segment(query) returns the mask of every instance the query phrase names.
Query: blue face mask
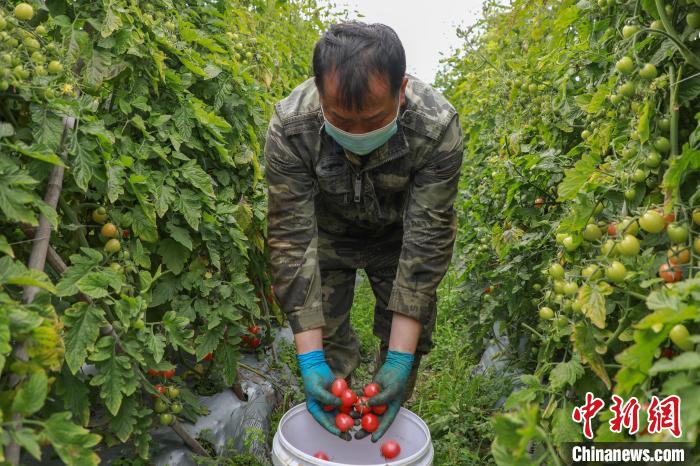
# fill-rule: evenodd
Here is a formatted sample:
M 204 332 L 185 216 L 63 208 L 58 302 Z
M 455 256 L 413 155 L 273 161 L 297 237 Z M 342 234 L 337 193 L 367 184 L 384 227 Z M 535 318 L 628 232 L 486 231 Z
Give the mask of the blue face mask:
M 324 116 L 326 132 L 337 142 L 343 147 L 354 154 L 361 155 L 366 155 L 382 145 L 390 139 L 397 131 L 397 121 L 400 108 L 400 103 L 398 104 L 396 117 L 390 123 L 383 127 L 367 133 L 359 134 L 354 134 L 347 132 L 332 125 Z

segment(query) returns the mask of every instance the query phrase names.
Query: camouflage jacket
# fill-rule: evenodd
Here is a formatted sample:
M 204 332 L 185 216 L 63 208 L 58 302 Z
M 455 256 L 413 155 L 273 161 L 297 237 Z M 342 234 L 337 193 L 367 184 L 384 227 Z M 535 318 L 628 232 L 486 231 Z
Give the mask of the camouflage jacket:
M 325 132 L 318 94 L 313 78 L 309 78 L 276 105 L 269 126 L 265 147 L 265 175 L 268 186 L 268 237 L 274 294 L 294 333 L 324 326 L 317 247 L 319 234 L 368 242 L 398 228 L 403 230 L 402 248 L 388 308 L 426 323 L 434 309 L 435 292 L 450 263 L 456 231 L 456 217 L 453 206 L 457 191 L 463 154 L 463 136 L 456 111 L 440 93 L 418 79 L 408 75 L 405 105 L 400 108 L 397 132 L 388 142 L 361 158 L 344 150 Z

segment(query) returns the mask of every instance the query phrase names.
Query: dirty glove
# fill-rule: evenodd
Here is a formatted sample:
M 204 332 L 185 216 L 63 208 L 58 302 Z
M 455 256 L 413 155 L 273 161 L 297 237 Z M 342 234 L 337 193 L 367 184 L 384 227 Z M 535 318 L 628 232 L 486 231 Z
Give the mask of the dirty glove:
M 316 350 L 306 353 L 297 355 L 298 364 L 300 369 L 303 382 L 306 399 L 307 408 L 313 418 L 327 430 L 333 434 L 349 440 L 349 436 L 342 435 L 341 431 L 335 426 L 335 418 L 332 412 L 326 412 L 322 409 L 324 405 L 329 405 L 337 407 L 341 405 L 341 400 L 333 395 L 328 389 L 336 378 L 332 372 L 326 361 L 322 350 Z
M 386 412 L 380 416 L 379 428 L 372 434 L 371 441 L 376 442 L 383 436 L 393 422 L 400 409 L 406 387 L 411 371 L 414 359 L 414 355 L 410 353 L 389 350 L 385 361 L 373 381 L 379 384 L 380 390 L 378 394 L 368 400 L 368 405 L 373 406 L 387 404 Z

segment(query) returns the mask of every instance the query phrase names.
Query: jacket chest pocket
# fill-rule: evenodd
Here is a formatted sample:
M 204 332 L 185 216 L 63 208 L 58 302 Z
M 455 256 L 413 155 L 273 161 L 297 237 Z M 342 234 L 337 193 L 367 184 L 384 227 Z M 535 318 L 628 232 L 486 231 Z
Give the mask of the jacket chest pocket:
M 391 162 L 383 166 L 377 167 L 371 174 L 375 189 L 379 195 L 384 194 L 389 194 L 401 192 L 408 190 L 411 178 L 410 167 L 403 163 L 403 160 L 397 160 L 396 163 Z
M 316 167 L 316 175 L 321 195 L 332 201 L 335 204 L 339 204 L 346 205 L 351 203 L 353 190 L 352 181 L 352 174 L 347 162 L 342 158 L 335 156 L 331 156 L 320 161 Z

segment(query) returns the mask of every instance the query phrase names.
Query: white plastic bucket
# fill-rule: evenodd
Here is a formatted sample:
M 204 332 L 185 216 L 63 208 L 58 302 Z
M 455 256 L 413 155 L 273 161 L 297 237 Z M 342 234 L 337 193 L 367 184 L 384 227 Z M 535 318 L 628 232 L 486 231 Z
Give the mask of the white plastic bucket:
M 273 438 L 272 453 L 273 466 L 382 466 L 386 465 L 397 466 L 431 466 L 434 453 L 429 430 L 426 424 L 416 414 L 402 407 L 390 428 L 378 442 L 372 443 L 369 436 L 359 440 L 353 438 L 349 442 L 331 434 L 318 424 L 306 409 L 306 404 L 302 403 L 290 409 L 280 420 L 278 429 Z M 387 440 L 397 440 L 401 448 L 401 453 L 389 462 L 380 455 L 380 445 Z M 329 456 L 329 461 L 319 460 L 312 455 L 321 450 Z

